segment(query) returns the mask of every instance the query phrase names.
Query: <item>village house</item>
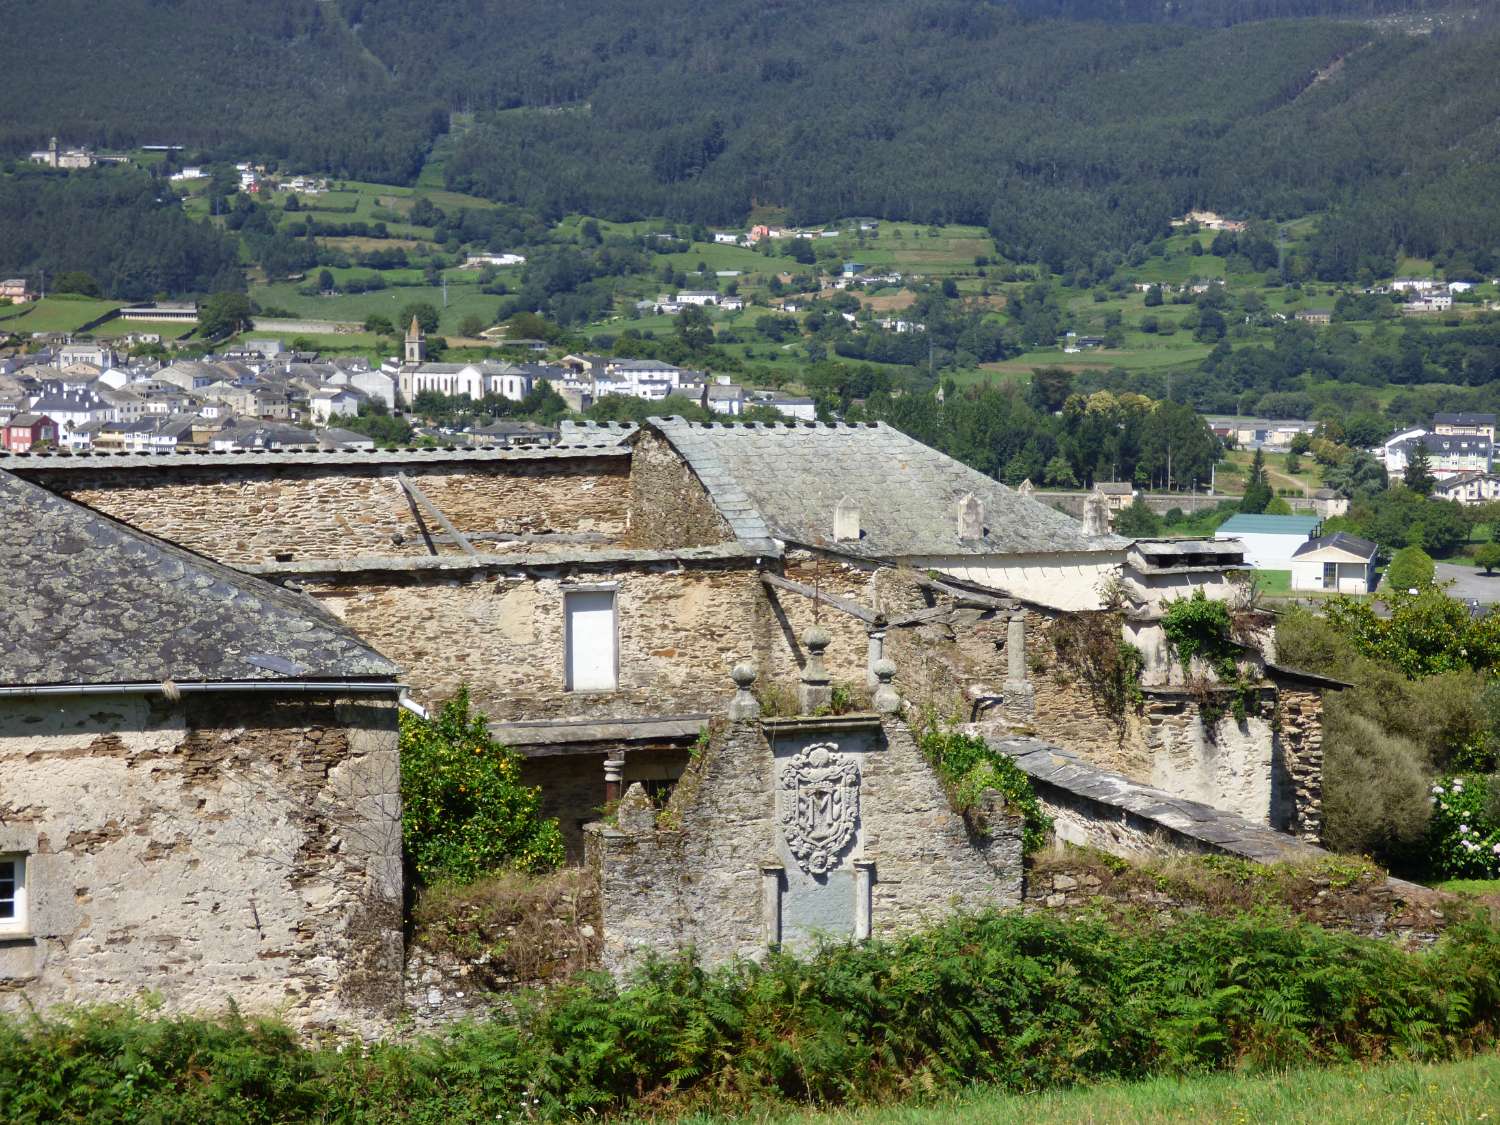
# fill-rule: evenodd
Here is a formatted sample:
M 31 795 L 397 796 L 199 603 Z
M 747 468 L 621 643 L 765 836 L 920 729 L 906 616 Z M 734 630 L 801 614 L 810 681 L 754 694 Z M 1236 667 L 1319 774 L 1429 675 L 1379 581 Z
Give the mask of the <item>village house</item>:
M 59 442 L 59 429 L 57 423 L 48 416 L 27 411 L 11 416 L 0 429 L 5 450 L 16 453 L 27 453 L 35 446 L 46 444 L 57 446 Z
M 1297 547 L 1292 556 L 1290 587 L 1295 590 L 1313 590 L 1345 594 L 1365 594 L 1375 590 L 1377 545 L 1371 541 L 1342 532 L 1310 539 Z
M 1215 538 L 1237 540 L 1243 545 L 1246 565 L 1258 570 L 1290 571 L 1296 551 L 1320 532 L 1321 521 L 1317 516 L 1291 515 L 1286 516 L 1238 513 L 1220 525 L 1215 534 Z
M 6 513 L 0 588 L 0 814 L 0 1008 L 14 1015 L 64 1005 L 132 1002 L 149 993 L 173 1014 L 211 1014 L 233 1003 L 246 1013 L 275 1015 L 301 1027 L 382 1028 L 401 1001 L 402 886 L 396 722 L 397 668 L 307 599 L 146 535 L 0 471 L 0 505 Z
M 0 280 L 0 299 L 7 299 L 14 302 L 22 302 L 31 300 L 33 296 L 24 278 L 12 278 Z

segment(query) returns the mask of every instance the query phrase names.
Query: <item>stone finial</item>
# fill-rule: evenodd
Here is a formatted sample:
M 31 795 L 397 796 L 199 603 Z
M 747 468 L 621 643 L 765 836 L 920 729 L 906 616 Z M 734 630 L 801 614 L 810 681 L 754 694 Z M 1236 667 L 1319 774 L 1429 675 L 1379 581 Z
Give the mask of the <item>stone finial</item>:
M 640 782 L 634 782 L 629 786 L 616 811 L 617 826 L 621 831 L 636 834 L 654 830 L 656 819 L 656 809 Z
M 1084 500 L 1084 515 L 1083 519 L 1085 535 L 1091 538 L 1099 538 L 1111 533 L 1111 518 L 1108 498 L 1096 487 Z
M 1034 490 L 1034 486 L 1029 477 L 1022 481 L 1017 490 L 1020 495 L 1029 496 L 1033 494 Z
M 873 671 L 878 681 L 878 685 L 873 694 L 873 705 L 876 711 L 882 714 L 895 714 L 900 712 L 902 701 L 893 683 L 897 669 L 893 661 L 882 657 L 874 663 Z
M 760 717 L 760 706 L 751 689 L 757 677 L 757 669 L 751 662 L 738 662 L 731 671 L 731 677 L 736 685 L 736 693 L 728 706 L 728 716 L 731 721 L 752 721 Z
M 860 513 L 859 505 L 852 497 L 845 495 L 834 508 L 833 537 L 835 542 L 858 541 L 861 536 Z
M 623 754 L 615 753 L 606 756 L 603 766 L 604 770 L 605 804 L 619 800 L 625 764 Z
M 974 493 L 970 492 L 959 499 L 957 506 L 958 537 L 962 540 L 977 540 L 984 537 L 984 505 Z
M 802 672 L 798 691 L 800 708 L 803 714 L 812 714 L 830 706 L 832 699 L 831 679 L 823 662 L 823 654 L 831 642 L 831 635 L 820 626 L 814 625 L 803 633 L 801 640 L 808 654 Z

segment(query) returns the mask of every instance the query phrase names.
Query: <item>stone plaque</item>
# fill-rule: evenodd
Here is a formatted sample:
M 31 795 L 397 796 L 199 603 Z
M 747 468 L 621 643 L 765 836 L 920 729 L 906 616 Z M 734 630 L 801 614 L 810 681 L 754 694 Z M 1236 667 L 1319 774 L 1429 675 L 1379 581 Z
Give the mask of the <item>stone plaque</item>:
M 788 852 L 796 864 L 806 873 L 820 877 L 839 864 L 839 857 L 855 839 L 859 822 L 860 770 L 857 762 L 839 753 L 836 743 L 823 742 L 807 745 L 780 765 L 778 817 Z

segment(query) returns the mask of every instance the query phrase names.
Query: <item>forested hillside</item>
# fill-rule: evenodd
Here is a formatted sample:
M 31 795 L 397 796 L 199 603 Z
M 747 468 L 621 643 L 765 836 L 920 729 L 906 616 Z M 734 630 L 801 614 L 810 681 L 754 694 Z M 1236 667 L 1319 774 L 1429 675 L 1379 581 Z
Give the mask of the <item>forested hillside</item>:
M 578 0 L 564 7 L 505 0 L 272 0 L 251 8 L 210 0 L 121 0 L 104 6 L 61 0 L 47 5 L 11 5 L 9 29 L 19 44 L 0 90 L 0 147 L 18 151 L 54 132 L 73 142 L 179 141 L 225 155 L 282 157 L 301 167 L 404 184 L 413 181 L 451 110 L 466 115 L 442 166 L 450 187 L 526 206 L 551 219 L 576 210 L 606 218 L 739 223 L 758 205 L 782 209 L 793 222 L 862 214 L 903 220 L 987 224 L 1005 255 L 1087 278 L 1110 259 L 1163 233 L 1169 218 L 1194 205 L 1269 219 L 1330 212 L 1310 251 L 1317 276 L 1342 280 L 1393 262 L 1396 252 L 1491 254 L 1500 242 L 1500 87 L 1491 73 L 1500 51 L 1500 18 L 1489 4 L 1467 15 L 1438 0 L 940 0 L 727 3 L 722 0 Z
M 236 243 L 214 227 L 188 218 L 174 197 L 160 195 L 160 187 L 149 175 L 133 169 L 102 169 L 84 175 L 62 176 L 37 171 L 0 178 L 0 277 L 19 273 L 35 280 L 43 269 L 54 281 L 64 272 L 80 271 L 92 277 L 103 296 L 137 300 L 161 294 L 182 295 L 244 288 Z

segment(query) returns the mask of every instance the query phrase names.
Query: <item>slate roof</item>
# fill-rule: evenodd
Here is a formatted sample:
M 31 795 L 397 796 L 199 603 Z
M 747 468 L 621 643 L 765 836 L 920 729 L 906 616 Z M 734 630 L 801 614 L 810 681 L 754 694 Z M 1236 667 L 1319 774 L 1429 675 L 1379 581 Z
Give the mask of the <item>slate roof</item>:
M 1023 495 L 882 423 L 856 425 L 794 424 L 694 424 L 675 417 L 649 419 L 646 424 L 660 433 L 687 462 L 742 542 L 758 544 L 777 539 L 869 558 L 896 558 L 1123 551 L 1130 541 L 1114 535 L 1087 538 L 1079 521 Z M 971 492 L 984 504 L 985 536 L 971 541 L 958 538 L 958 499 Z M 846 495 L 859 506 L 861 538 L 833 543 L 834 509 Z
M 1484 425 L 1492 426 L 1496 424 L 1497 416 L 1493 413 L 1469 412 L 1457 412 L 1453 413 L 1434 413 L 1434 424 L 1461 425 L 1479 426 Z
M 1367 560 L 1374 557 L 1378 548 L 1374 542 L 1342 532 L 1336 532 L 1332 534 L 1312 539 L 1298 547 L 1293 553 L 1294 558 L 1327 548 L 1332 548 L 1344 551 Z
M 231 681 L 394 679 L 397 669 L 309 599 L 138 532 L 0 470 L 0 509 L 5 512 L 5 531 L 0 550 L 0 685 L 90 684 Z

